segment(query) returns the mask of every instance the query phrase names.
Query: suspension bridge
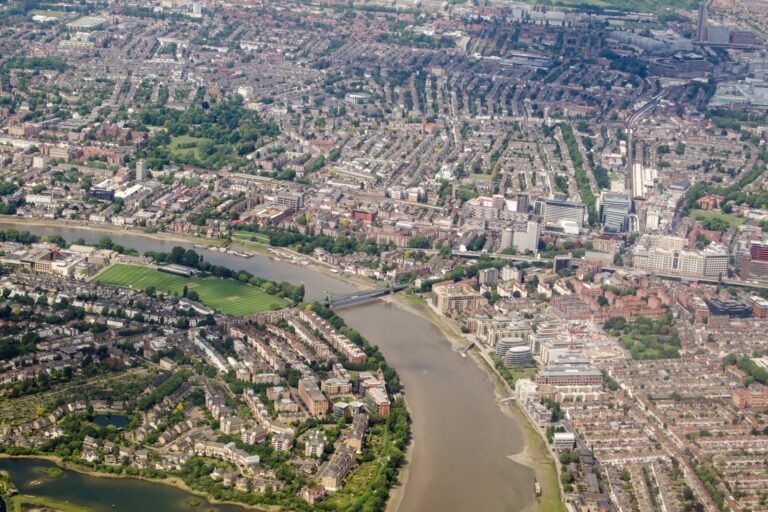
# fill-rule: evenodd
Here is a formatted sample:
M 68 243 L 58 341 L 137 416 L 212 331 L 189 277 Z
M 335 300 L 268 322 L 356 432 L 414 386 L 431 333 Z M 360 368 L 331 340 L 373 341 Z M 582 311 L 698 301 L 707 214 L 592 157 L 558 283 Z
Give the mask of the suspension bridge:
M 404 289 L 410 286 L 409 284 L 399 284 L 387 283 L 385 286 L 348 293 L 340 294 L 335 294 L 327 291 L 320 297 L 308 302 L 312 303 L 317 302 L 327 307 L 331 308 L 348 306 L 374 300 L 378 298 Z

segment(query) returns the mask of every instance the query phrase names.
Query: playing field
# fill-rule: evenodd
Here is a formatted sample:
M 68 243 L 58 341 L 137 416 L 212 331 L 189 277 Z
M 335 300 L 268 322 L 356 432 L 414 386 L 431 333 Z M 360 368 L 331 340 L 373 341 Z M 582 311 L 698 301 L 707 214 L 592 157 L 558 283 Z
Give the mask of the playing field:
M 96 277 L 97 282 L 143 290 L 154 286 L 159 291 L 175 293 L 181 298 L 185 284 L 188 290 L 197 292 L 200 302 L 218 311 L 238 316 L 247 315 L 255 312 L 278 309 L 289 304 L 286 300 L 266 293 L 256 287 L 235 281 L 210 277 L 205 278 L 199 277 L 188 278 L 159 271 L 153 268 L 133 265 L 118 264 L 111 267 Z
M 43 10 L 34 10 L 29 13 L 34 16 L 36 15 L 49 17 L 61 19 L 67 17 L 69 14 L 65 11 Z

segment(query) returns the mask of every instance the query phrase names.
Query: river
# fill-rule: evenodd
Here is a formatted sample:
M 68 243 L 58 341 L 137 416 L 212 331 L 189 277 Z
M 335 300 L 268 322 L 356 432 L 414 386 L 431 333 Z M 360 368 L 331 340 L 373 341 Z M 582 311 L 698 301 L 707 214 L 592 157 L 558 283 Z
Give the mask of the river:
M 426 319 L 386 302 L 377 301 L 338 311 L 347 323 L 380 348 L 387 360 L 398 372 L 405 387 L 408 404 L 412 414 L 414 439 L 413 458 L 408 470 L 408 480 L 399 508 L 399 512 L 418 512 L 436 510 L 443 512 L 486 511 L 490 512 L 503 511 L 525 512 L 536 508 L 533 493 L 534 471 L 508 458 L 524 449 L 523 432 L 515 420 L 503 412 L 496 402 L 492 384 L 487 375 L 469 358 L 465 358 L 452 349 L 450 342 Z M 244 269 L 271 280 L 305 284 L 307 300 L 321 296 L 325 291 L 348 292 L 355 289 L 354 285 L 305 267 L 275 261 L 261 254 L 248 259 L 198 249 L 208 261 L 235 269 Z M 70 243 L 79 238 L 93 243 L 106 233 L 74 227 L 55 227 L 0 223 L 0 229 L 28 230 L 40 235 L 60 234 Z M 153 239 L 129 233 L 109 233 L 113 241 L 140 251 L 170 251 L 176 244 L 191 248 L 193 244 Z

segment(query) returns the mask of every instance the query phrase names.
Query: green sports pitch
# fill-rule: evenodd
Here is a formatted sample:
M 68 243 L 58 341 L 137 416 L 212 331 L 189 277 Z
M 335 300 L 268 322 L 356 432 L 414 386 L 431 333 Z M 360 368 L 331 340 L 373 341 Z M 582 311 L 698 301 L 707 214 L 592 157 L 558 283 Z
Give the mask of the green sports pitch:
M 257 312 L 278 309 L 286 306 L 289 302 L 282 298 L 270 295 L 254 286 L 227 279 L 222 279 L 211 277 L 185 277 L 159 271 L 150 267 L 122 264 L 116 264 L 97 276 L 95 280 L 101 283 L 143 290 L 153 287 L 157 290 L 182 296 L 184 285 L 189 290 L 197 292 L 200 302 L 220 312 L 238 316 L 248 315 Z

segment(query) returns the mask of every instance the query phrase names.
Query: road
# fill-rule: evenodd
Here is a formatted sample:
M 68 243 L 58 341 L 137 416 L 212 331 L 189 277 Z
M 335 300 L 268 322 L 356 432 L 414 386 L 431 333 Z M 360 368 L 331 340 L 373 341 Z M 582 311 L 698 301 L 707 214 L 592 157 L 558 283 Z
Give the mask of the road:
M 727 285 L 731 286 L 757 289 L 762 290 L 768 290 L 768 284 L 754 282 L 752 281 L 744 281 L 739 279 L 706 277 L 693 276 L 682 274 L 652 272 L 653 276 L 663 279 L 691 283 L 699 283 Z M 615 271 L 620 270 L 625 272 L 629 272 L 635 270 L 641 270 L 630 267 L 604 266 L 603 269 L 609 271 Z
M 671 87 L 663 91 L 655 96 L 644 105 L 630 115 L 626 122 L 627 140 L 627 188 L 632 194 L 632 198 L 636 197 L 633 189 L 632 170 L 634 162 L 633 141 L 633 130 L 635 125 L 644 116 L 655 108 L 661 100 L 672 92 L 678 87 Z
M 462 258 L 477 259 L 484 255 L 485 255 L 493 259 L 503 259 L 511 261 L 528 262 L 530 263 L 542 261 L 546 262 L 551 261 L 551 258 L 543 258 L 534 256 L 516 255 L 475 251 L 460 251 L 456 250 L 451 253 Z

